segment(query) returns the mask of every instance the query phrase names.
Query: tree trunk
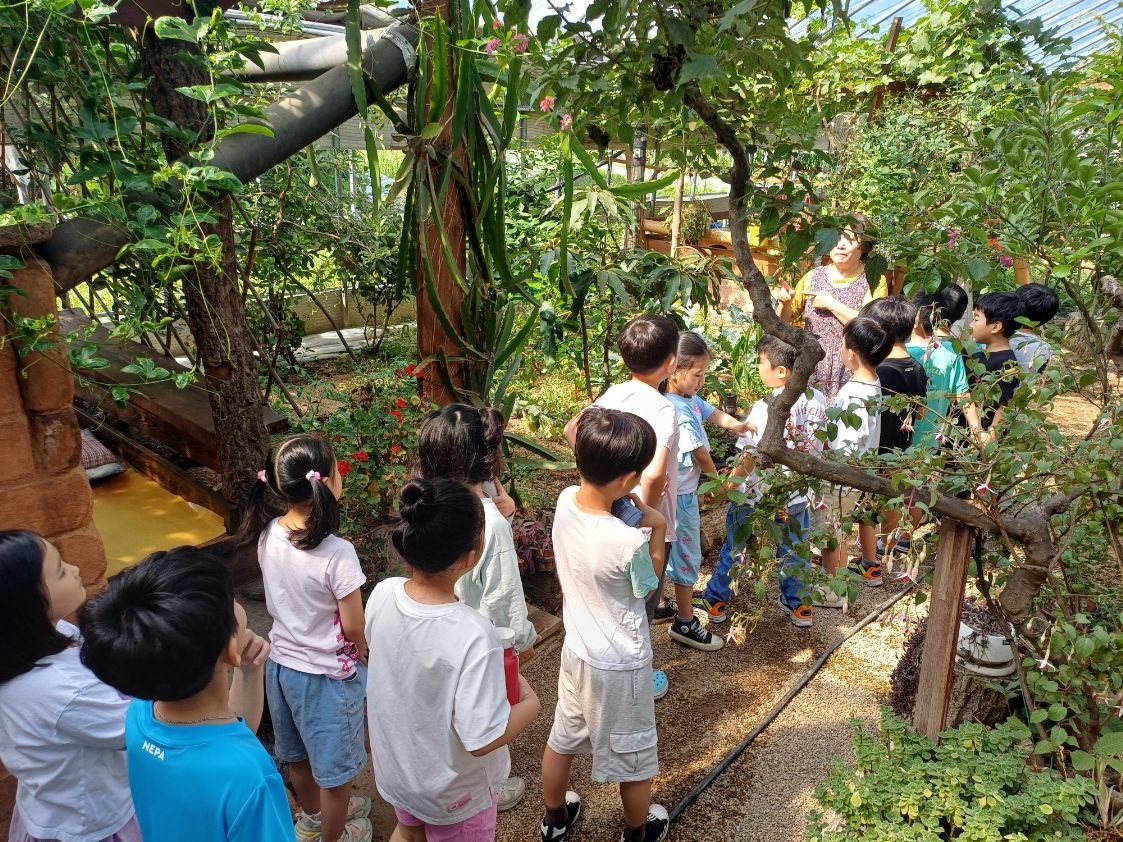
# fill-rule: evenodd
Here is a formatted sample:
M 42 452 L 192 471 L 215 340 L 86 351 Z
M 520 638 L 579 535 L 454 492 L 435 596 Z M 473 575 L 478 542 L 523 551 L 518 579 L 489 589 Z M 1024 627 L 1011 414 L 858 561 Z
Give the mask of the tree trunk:
M 451 178 L 439 207 L 432 209 L 441 216 L 454 261 L 454 268 L 446 261 L 436 224 L 430 219 L 421 222 L 422 229 L 418 236 L 416 312 L 418 350 L 420 360 L 441 355 L 451 358 L 462 356 L 455 341 L 447 335 L 428 293 L 428 278 L 431 271 L 435 296 L 455 331 L 461 332 L 461 311 L 465 296 L 455 279 L 453 268 L 464 278 L 467 270 L 464 210 L 457 181 Z M 442 405 L 452 402 L 453 396 L 447 388 L 438 363 L 430 363 L 418 381 L 422 393 Z M 434 143 L 447 149 L 450 142 L 457 87 L 450 82 L 442 120 L 443 130 Z M 420 17 L 438 16 L 447 22 L 452 11 L 448 0 L 426 0 L 419 8 Z M 456 388 L 465 387 L 464 366 L 459 363 L 449 363 L 446 374 Z M 426 163 L 433 183 L 440 184 L 442 163 L 431 155 Z M 450 80 L 456 78 L 456 50 L 449 50 L 446 71 Z M 468 164 L 463 149 L 448 151 L 466 173 Z M 441 58 L 432 55 L 432 37 L 426 33 L 426 47 L 435 62 Z
M 222 492 L 238 509 L 243 505 L 268 452 L 269 440 L 262 416 L 262 402 L 256 362 L 239 285 L 240 276 L 235 248 L 231 199 L 225 195 L 210 202 L 208 207 L 218 222 L 201 226 L 202 236 L 217 235 L 222 245 L 218 266 L 206 261 L 193 262 L 190 270 L 182 277 L 187 320 L 197 348 L 197 358 L 209 392 L 219 453 L 222 461 Z M 199 135 L 198 143 L 206 143 L 212 132 L 207 105 L 179 94 L 175 87 L 207 82 L 201 69 L 179 59 L 177 53 L 197 51 L 194 45 L 159 38 L 149 28 L 144 35 L 142 44 L 143 70 L 150 79 L 147 91 L 154 113 L 173 121 L 189 135 Z M 166 135 L 161 140 L 168 161 L 184 157 L 196 142 Z
M 1008 718 L 1010 714 L 1009 704 L 1004 694 L 994 689 L 995 679 L 986 678 L 964 670 L 962 666 L 957 664 L 954 671 L 953 683 L 946 716 L 946 727 L 950 729 L 966 722 L 978 722 L 988 727 L 992 727 Z

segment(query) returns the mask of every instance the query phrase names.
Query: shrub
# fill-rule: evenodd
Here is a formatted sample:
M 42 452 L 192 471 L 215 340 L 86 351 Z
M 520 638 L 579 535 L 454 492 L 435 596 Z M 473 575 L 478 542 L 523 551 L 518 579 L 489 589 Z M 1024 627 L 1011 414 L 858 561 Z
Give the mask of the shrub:
M 826 812 L 811 812 L 806 838 L 810 842 L 850 842 L 857 839 L 890 842 L 956 840 L 964 842 L 988 842 L 1081 839 L 1078 814 L 1093 801 L 1094 786 L 1088 779 L 1079 777 L 1064 780 L 1046 771 L 1033 771 L 1028 764 L 1031 748 L 1026 725 L 1012 719 L 990 730 L 971 722 L 942 733 L 939 747 L 915 732 L 901 719 L 884 710 L 877 735 L 868 734 L 857 720 L 853 723 L 856 770 L 837 763 L 815 797 Z

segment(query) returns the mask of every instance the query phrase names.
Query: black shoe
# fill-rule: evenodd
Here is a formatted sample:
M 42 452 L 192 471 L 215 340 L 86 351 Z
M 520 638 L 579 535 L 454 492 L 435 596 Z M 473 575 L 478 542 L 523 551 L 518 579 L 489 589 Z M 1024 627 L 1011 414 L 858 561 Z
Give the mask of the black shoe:
M 650 804 L 645 829 L 644 842 L 663 842 L 667 838 L 669 831 L 669 814 L 663 806 L 658 804 Z M 621 832 L 620 842 L 628 842 L 627 830 Z
M 673 622 L 668 633 L 671 638 L 677 642 L 704 651 L 717 651 L 724 647 L 724 639 L 711 633 L 697 618 L 692 616 L 688 622 L 677 618 Z
M 678 609 L 676 601 L 672 598 L 667 598 L 655 606 L 652 621 L 653 624 L 660 624 L 670 622 L 678 616 Z
M 574 791 L 567 791 L 565 799 L 565 805 L 567 812 L 567 820 L 564 826 L 553 825 L 548 822 L 548 818 L 544 816 L 540 826 L 540 842 L 561 842 L 566 839 L 569 832 L 580 816 L 581 812 L 581 797 Z

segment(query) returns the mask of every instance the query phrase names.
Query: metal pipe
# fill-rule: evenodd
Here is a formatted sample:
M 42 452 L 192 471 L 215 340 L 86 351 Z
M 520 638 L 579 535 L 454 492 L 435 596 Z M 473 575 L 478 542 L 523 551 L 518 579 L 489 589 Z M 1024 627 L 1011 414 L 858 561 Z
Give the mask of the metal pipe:
M 357 114 L 346 65 L 339 65 L 266 108 L 263 123 L 273 128 L 273 137 L 242 133 L 226 136 L 216 146 L 211 165 L 231 173 L 244 183 L 252 180 Z M 38 254 L 52 267 L 57 291 L 61 293 L 73 288 L 116 261 L 121 251 L 131 240 L 128 230 L 119 225 L 99 219 L 73 218 L 58 225 L 51 238 L 37 248 Z M 385 95 L 404 84 L 413 65 L 419 34 L 414 25 L 399 24 L 389 29 L 363 55 L 363 66 L 371 84 Z

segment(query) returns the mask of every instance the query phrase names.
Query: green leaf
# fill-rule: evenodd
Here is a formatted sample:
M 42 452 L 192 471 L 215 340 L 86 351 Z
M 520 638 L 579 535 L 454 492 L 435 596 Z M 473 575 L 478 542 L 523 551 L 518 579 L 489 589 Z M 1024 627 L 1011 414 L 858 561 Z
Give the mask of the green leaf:
M 1081 750 L 1076 750 L 1071 753 L 1070 760 L 1073 769 L 1077 771 L 1084 772 L 1092 770 L 1095 766 L 1095 758 L 1090 754 Z
M 992 273 L 992 265 L 987 261 L 973 257 L 966 261 L 965 268 L 972 281 L 979 283 L 986 279 Z
M 640 199 L 649 194 L 673 185 L 677 179 L 679 174 L 675 171 L 659 178 L 648 181 L 626 183 L 610 186 L 609 190 L 617 197 L 631 200 Z
M 699 81 L 711 78 L 719 78 L 724 75 L 719 66 L 715 56 L 708 54 L 693 54 L 683 65 L 679 74 L 677 82 L 680 86 L 692 81 Z
M 1123 757 L 1123 731 L 1115 731 L 1103 735 L 1096 742 L 1093 747 L 1094 751 L 1098 754 L 1116 757 Z

